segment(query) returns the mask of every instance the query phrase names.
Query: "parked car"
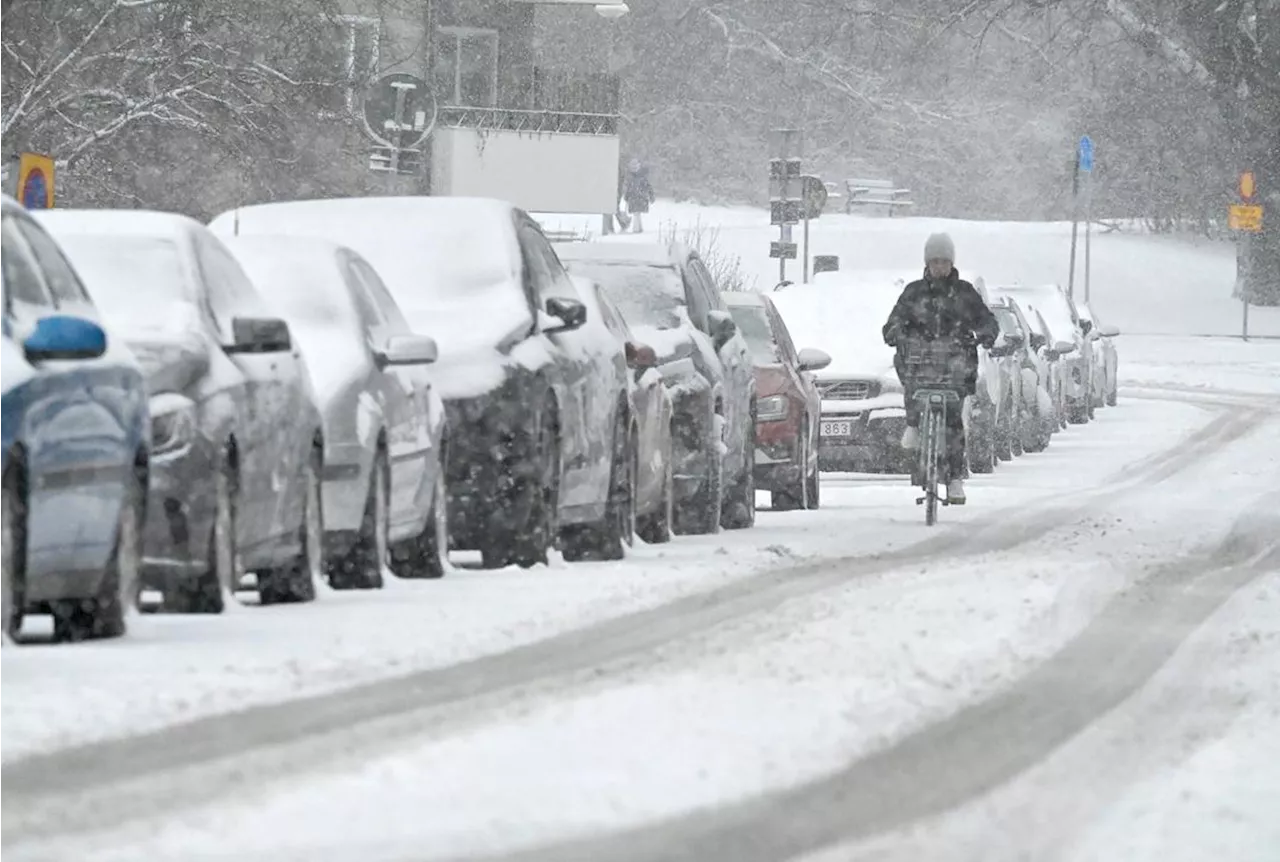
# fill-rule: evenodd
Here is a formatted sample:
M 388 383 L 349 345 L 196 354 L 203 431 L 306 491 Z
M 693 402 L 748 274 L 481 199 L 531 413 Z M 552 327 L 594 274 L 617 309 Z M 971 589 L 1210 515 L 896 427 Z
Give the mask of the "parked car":
M 675 405 L 675 515 L 677 532 L 704 533 L 752 526 L 755 517 L 754 498 L 755 399 L 753 373 L 746 343 L 738 332 L 715 281 L 695 251 L 677 243 L 667 245 L 614 242 L 561 243 L 556 250 L 574 274 L 598 281 L 639 336 L 657 351 Z
M 1075 351 L 1076 347 L 1072 342 L 1057 339 L 1044 317 L 1034 306 L 1024 301 L 1020 305 L 1033 323 L 1035 330 L 1032 334 L 1032 344 L 1041 358 L 1047 364 L 1055 415 L 1057 422 L 1057 430 L 1062 430 L 1068 427 L 1066 392 L 1066 380 L 1069 374 L 1069 368 L 1062 359 Z
M 131 351 L 118 338 L 110 337 L 76 272 L 47 233 L 12 199 L 5 196 L 0 204 L 3 281 L 2 395 L 3 427 L 3 517 L 2 562 L 3 632 L 7 639 L 17 635 L 25 613 L 50 613 L 56 639 L 65 640 L 120 636 L 126 631 L 126 614 L 136 601 L 150 462 L 150 421 L 144 377 Z
M 610 507 L 617 476 L 626 471 L 612 442 L 621 434 L 611 356 L 597 351 L 592 337 L 581 332 L 588 311 L 536 222 L 510 203 L 479 198 L 406 196 L 285 202 L 248 207 L 220 215 L 211 225 L 220 233 L 316 236 L 354 249 L 374 266 L 415 331 L 434 337 L 440 352 L 430 374 L 444 403 L 451 435 L 447 475 L 450 544 L 455 549 L 480 550 L 486 567 L 545 563 L 561 528 L 589 524 L 603 530 L 618 517 Z
M 674 464 L 672 452 L 673 402 L 659 371 L 656 351 L 636 337 L 620 311 L 598 283 L 575 277 L 580 293 L 588 307 L 588 320 L 606 328 L 622 349 L 628 411 L 631 426 L 629 447 L 633 461 L 632 478 L 630 484 L 635 531 L 646 543 L 657 544 L 670 541 L 674 520 Z
M 262 603 L 311 601 L 323 570 L 321 480 L 324 467 L 322 427 L 303 358 L 285 321 L 273 313 L 227 248 L 201 224 L 177 214 L 128 210 L 47 210 L 36 215 L 64 247 L 109 322 L 140 359 L 150 396 L 153 447 L 142 575 L 144 585 L 162 592 L 168 609 L 188 612 L 221 613 L 231 591 L 241 587 L 244 571 L 255 572 Z
M 811 372 L 827 367 L 832 360 L 828 354 L 814 348 L 796 349 L 785 323 L 768 296 L 754 292 L 726 293 L 728 306 L 750 349 L 755 370 L 757 402 L 756 422 L 755 487 L 770 491 L 773 510 L 816 509 L 820 504 L 820 475 L 818 461 L 821 398 Z
M 827 471 L 851 471 L 889 473 L 910 472 L 915 460 L 900 444 L 906 420 L 903 389 L 894 366 L 895 350 L 884 344 L 881 329 L 909 279 L 917 277 L 875 272 L 855 274 L 834 272 L 818 274 L 809 285 L 795 285 L 770 296 L 794 338 L 823 350 L 833 358 L 830 365 L 814 373 L 821 400 L 818 455 L 820 469 Z
M 1114 340 L 1120 333 L 1118 327 L 1104 322 L 1097 317 L 1090 305 L 1082 303 L 1077 306 L 1086 336 L 1093 344 L 1097 360 L 1094 365 L 1094 406 L 1116 406 L 1118 393 L 1118 355 Z
M 1087 340 L 1074 303 L 1058 285 L 1026 285 L 1014 284 L 988 288 L 993 297 L 1008 296 L 1024 300 L 1025 304 L 1041 312 L 1052 331 L 1055 340 L 1069 341 L 1075 345 L 1075 350 L 1064 358 L 1063 397 L 1067 420 L 1074 424 L 1086 424 L 1092 416 L 1094 410 L 1091 390 L 1093 378 L 1093 352 Z
M 1021 380 L 1020 397 L 1017 408 L 1019 416 L 1018 432 L 1022 450 L 1026 452 L 1041 452 L 1048 446 L 1052 434 L 1058 427 L 1051 391 L 1052 385 L 1048 360 L 1030 344 L 1033 328 L 1015 301 L 1005 298 L 988 304 L 999 323 L 1004 342 L 1010 345 L 1010 356 L 1016 363 Z
M 414 333 L 371 265 L 352 250 L 314 238 L 247 236 L 225 239 L 226 244 L 301 346 L 323 421 L 324 456 L 323 501 L 326 565 L 329 585 L 336 589 L 381 588 L 387 564 L 401 577 L 440 578 L 448 568 L 447 506 L 444 471 L 447 442 L 444 408 L 427 375 L 427 365 L 437 360 L 437 346 L 431 337 Z

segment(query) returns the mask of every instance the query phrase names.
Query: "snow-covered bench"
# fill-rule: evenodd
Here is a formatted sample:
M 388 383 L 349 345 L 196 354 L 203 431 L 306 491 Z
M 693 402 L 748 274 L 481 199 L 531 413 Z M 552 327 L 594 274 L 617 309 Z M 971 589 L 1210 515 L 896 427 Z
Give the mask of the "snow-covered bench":
M 891 217 L 897 208 L 913 206 L 913 202 L 909 199 L 910 189 L 898 188 L 892 180 L 887 180 L 860 178 L 849 178 L 845 180 L 846 191 L 845 210 L 846 214 L 851 213 L 854 207 L 863 206 L 885 207 Z

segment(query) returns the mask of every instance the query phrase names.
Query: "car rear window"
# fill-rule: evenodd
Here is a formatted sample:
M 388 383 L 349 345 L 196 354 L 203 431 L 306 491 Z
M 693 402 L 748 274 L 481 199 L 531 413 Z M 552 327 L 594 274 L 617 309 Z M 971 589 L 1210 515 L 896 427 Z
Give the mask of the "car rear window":
M 157 319 L 156 310 L 180 304 L 194 304 L 192 291 L 178 246 L 172 239 L 140 235 L 108 234 L 59 234 L 57 240 L 79 275 L 96 305 L 107 315 L 139 323 Z
M 683 322 L 679 311 L 686 305 L 683 283 L 675 267 L 657 266 L 640 263 L 613 263 L 601 261 L 568 261 L 569 272 L 597 281 L 629 324 L 653 326 L 662 329 L 676 328 Z
M 731 306 L 730 311 L 747 344 L 754 365 L 769 365 L 781 362 L 781 358 L 765 308 L 761 306 Z

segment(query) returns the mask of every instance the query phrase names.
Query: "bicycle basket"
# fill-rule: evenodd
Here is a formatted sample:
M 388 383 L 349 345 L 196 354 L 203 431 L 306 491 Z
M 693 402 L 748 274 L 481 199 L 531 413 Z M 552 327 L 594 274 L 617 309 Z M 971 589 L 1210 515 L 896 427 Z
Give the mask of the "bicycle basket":
M 959 345 L 951 341 L 931 341 L 920 339 L 910 339 L 905 343 L 904 356 L 906 376 L 916 387 L 964 388 L 969 371 L 965 354 Z

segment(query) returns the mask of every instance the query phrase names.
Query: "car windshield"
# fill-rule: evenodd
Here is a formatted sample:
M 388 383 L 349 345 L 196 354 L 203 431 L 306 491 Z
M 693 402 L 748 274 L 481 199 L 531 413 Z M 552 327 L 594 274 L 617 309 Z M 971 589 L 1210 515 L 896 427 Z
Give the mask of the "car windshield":
M 615 304 L 629 324 L 654 326 L 660 329 L 669 329 L 679 327 L 682 321 L 680 311 L 685 305 L 683 284 L 675 268 L 670 266 L 656 266 L 635 262 L 568 261 L 567 266 L 573 274 L 596 280 Z
M 237 258 L 260 292 L 291 322 L 319 328 L 349 328 L 355 324 L 356 312 L 336 261 L 331 254 L 313 255 L 274 252 L 268 248 L 246 249 L 233 245 Z
M 178 245 L 170 238 L 139 235 L 79 233 L 55 236 L 80 276 L 93 300 L 107 315 L 132 325 L 146 325 L 160 319 L 156 313 L 158 308 L 193 304 L 193 293 Z
M 745 339 L 754 364 L 759 365 L 778 364 L 781 360 L 765 308 L 757 305 L 734 305 L 729 308 L 734 320 Z

